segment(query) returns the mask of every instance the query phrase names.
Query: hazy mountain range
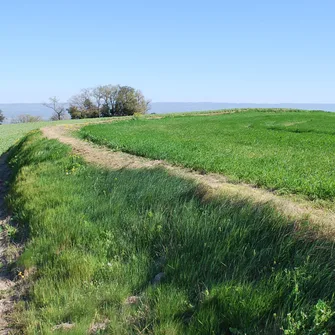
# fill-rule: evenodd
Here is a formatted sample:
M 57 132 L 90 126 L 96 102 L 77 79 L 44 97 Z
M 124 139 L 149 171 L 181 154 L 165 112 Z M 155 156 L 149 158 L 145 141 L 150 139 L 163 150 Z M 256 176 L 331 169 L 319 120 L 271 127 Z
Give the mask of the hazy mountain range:
M 239 108 L 289 108 L 311 110 L 321 110 L 335 112 L 335 104 L 320 104 L 298 103 L 267 104 L 245 103 L 222 103 L 200 102 L 155 102 L 151 104 L 151 109 L 149 113 L 163 114 L 168 113 L 213 110 Z M 44 119 L 49 119 L 52 113 L 52 111 L 39 103 L 25 103 L 3 104 L 0 103 L 0 109 L 3 111 L 8 123 L 13 118 L 21 114 L 28 114 L 36 116 L 40 116 Z M 67 103 L 63 105 L 67 108 Z

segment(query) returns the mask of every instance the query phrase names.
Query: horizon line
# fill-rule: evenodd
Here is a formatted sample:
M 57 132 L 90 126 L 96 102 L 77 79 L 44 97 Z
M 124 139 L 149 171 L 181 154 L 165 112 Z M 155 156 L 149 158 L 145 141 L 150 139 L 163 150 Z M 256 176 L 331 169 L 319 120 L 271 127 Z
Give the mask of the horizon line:
M 198 104 L 204 103 L 213 104 L 260 104 L 269 105 L 274 104 L 272 105 L 291 104 L 307 104 L 311 105 L 315 104 L 322 105 L 335 104 L 335 102 L 226 102 L 206 101 L 153 101 L 150 103 L 172 103 L 191 104 L 189 103 Z M 0 102 L 0 105 L 8 105 L 27 104 L 38 104 L 43 105 L 44 102 Z M 59 102 L 62 104 L 67 104 L 70 102 Z

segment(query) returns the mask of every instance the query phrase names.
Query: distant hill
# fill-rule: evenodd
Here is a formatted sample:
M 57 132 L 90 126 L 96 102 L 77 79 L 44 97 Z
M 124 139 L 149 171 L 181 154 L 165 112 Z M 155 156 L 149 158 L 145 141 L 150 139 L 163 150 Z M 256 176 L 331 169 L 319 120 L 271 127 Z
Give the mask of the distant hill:
M 222 103 L 200 102 L 155 102 L 151 104 L 151 109 L 149 113 L 163 114 L 168 113 L 214 110 L 222 109 L 243 108 L 290 108 L 310 110 L 321 110 L 335 112 L 335 104 L 319 104 L 297 103 L 267 104 L 243 103 Z M 49 119 L 52 113 L 52 111 L 39 103 L 29 103 L 1 104 L 0 102 L 0 109 L 3 110 L 8 122 L 13 118 L 21 114 L 30 114 L 36 116 L 40 116 L 44 119 Z M 68 104 L 63 105 L 67 108 Z

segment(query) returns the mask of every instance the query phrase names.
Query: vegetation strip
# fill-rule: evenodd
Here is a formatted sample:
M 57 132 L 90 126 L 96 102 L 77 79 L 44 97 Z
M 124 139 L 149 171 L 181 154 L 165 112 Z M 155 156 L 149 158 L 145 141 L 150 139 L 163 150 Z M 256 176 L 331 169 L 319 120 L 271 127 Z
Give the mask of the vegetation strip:
M 334 230 L 335 214 L 330 210 L 316 208 L 312 207 L 310 202 L 299 199 L 291 199 L 287 197 L 280 196 L 262 189 L 258 189 L 246 184 L 231 184 L 225 176 L 217 174 L 202 174 L 185 168 L 174 166 L 162 160 L 151 160 L 141 157 L 121 152 L 112 151 L 105 148 L 94 146 L 87 142 L 82 141 L 70 135 L 71 128 L 66 126 L 58 126 L 56 127 L 46 127 L 42 129 L 45 136 L 52 139 L 56 139 L 66 144 L 70 145 L 75 153 L 80 155 L 88 162 L 107 168 L 119 169 L 126 168 L 148 168 L 163 167 L 168 170 L 171 174 L 194 180 L 200 183 L 208 189 L 208 197 L 213 191 L 214 194 L 223 193 L 232 197 L 243 197 L 257 204 L 262 203 L 269 203 L 283 215 L 298 222 L 303 223 L 307 221 L 307 217 L 309 222 L 322 227 L 322 230 L 318 230 L 318 235 L 334 236 Z
M 334 248 L 333 242 L 322 239 L 306 239 L 306 231 L 280 215 L 267 205 L 261 204 L 255 205 L 243 199 L 224 197 L 206 199 L 201 188 L 189 180 L 168 174 L 164 169 L 128 169 L 108 170 L 88 165 L 67 146 L 56 141 L 45 139 L 35 132 L 16 146 L 10 161 L 16 175 L 9 201 L 23 227 L 28 224 L 29 232 L 28 244 L 18 263 L 31 275 L 24 279 L 30 286 L 25 302 L 17 306 L 23 334 L 60 334 L 66 331 L 70 334 L 98 333 L 103 334 L 208 334 L 213 333 L 240 334 L 329 334 L 334 328 Z

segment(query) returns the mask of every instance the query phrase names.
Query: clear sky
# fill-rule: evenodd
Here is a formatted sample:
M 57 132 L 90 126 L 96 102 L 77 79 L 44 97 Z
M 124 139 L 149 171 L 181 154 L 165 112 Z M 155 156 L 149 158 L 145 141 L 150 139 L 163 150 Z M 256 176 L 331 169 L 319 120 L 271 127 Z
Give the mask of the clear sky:
M 55 95 L 65 101 L 82 88 L 103 84 L 124 84 L 141 89 L 146 96 L 154 101 L 268 102 L 305 102 L 328 103 L 335 102 L 335 0 L 283 0 L 279 1 L 241 0 L 202 1 L 174 0 L 165 1 L 151 0 L 38 0 L 11 0 L 0 2 L 0 102 L 42 102 Z

